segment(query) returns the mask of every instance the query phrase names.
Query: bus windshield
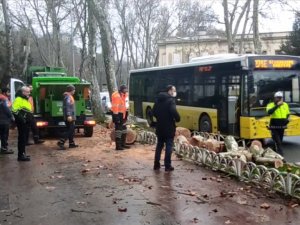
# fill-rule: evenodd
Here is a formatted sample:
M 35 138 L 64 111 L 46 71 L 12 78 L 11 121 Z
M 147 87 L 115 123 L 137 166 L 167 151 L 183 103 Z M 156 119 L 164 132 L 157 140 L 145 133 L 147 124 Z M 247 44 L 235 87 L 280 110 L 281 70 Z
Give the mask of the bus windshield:
M 266 107 L 269 102 L 273 101 L 273 96 L 276 91 L 282 91 L 284 96 L 284 101 L 289 104 L 291 113 L 292 114 L 300 115 L 300 102 L 299 83 L 299 79 L 300 71 L 296 70 L 257 70 L 253 72 L 253 76 L 249 76 L 248 80 L 249 86 L 248 96 L 245 97 L 245 106 L 248 107 L 250 116 L 259 117 L 267 115 L 266 111 Z M 251 83 L 254 85 L 249 85 Z

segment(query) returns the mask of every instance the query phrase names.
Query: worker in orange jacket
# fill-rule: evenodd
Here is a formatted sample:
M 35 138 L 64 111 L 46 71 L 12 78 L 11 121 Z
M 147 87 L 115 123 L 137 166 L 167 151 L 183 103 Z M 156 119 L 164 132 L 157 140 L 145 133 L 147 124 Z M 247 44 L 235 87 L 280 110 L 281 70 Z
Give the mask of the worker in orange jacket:
M 115 91 L 112 95 L 111 100 L 112 105 L 111 109 L 112 113 L 112 118 L 115 125 L 115 134 L 116 150 L 123 150 L 126 148 L 130 148 L 130 147 L 126 145 L 126 139 L 127 129 L 125 124 L 127 120 L 128 114 L 128 107 L 126 103 L 128 96 L 127 91 L 127 87 L 126 85 L 122 85 L 119 87 L 119 91 Z

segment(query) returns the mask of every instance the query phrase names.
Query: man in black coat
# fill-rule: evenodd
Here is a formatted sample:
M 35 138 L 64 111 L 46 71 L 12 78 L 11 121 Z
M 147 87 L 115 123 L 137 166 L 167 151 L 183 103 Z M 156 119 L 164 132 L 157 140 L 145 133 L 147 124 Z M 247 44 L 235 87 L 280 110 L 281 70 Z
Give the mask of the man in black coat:
M 166 145 L 165 157 L 164 161 L 165 167 L 165 171 L 173 171 L 174 169 L 171 164 L 171 158 L 173 147 L 173 143 L 176 130 L 176 125 L 175 123 L 180 121 L 180 117 L 176 109 L 175 99 L 176 95 L 176 88 L 172 85 L 168 85 L 165 92 L 161 92 L 158 96 L 153 108 L 153 114 L 157 121 L 156 126 L 157 144 L 155 154 L 154 166 L 154 170 L 160 170 L 160 162 L 161 152 L 165 143 Z
M 11 154 L 15 153 L 13 151 L 8 149 L 8 145 L 9 129 L 10 123 L 13 119 L 13 116 L 9 107 L 11 107 L 11 104 L 6 93 L 10 91 L 6 88 L 4 89 L 3 87 L 2 92 L 2 93 L 0 96 L 0 131 L 1 145 L 0 154 Z

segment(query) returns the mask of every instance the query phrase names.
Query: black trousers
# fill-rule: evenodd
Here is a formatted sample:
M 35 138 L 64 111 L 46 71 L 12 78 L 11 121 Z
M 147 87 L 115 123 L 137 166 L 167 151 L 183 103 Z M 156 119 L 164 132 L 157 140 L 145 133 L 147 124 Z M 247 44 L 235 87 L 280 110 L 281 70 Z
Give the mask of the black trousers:
M 283 155 L 282 144 L 282 142 L 284 134 L 284 129 L 271 129 L 271 133 L 273 141 L 274 141 L 275 145 L 276 152 L 280 154 L 281 155 Z
M 7 149 L 8 144 L 9 130 L 9 124 L 0 124 L 0 131 L 1 145 L 1 149 Z
M 16 124 L 18 129 L 18 157 L 23 157 L 21 156 L 25 155 L 25 151 L 27 140 L 29 129 L 30 124 L 24 123 L 22 121 L 16 120 Z
M 61 139 L 62 142 L 66 142 L 64 141 L 69 140 L 69 144 L 72 143 L 74 143 L 74 137 L 75 125 L 75 121 L 70 122 L 66 121 L 65 120 L 66 126 L 66 130 L 63 134 L 62 138 Z

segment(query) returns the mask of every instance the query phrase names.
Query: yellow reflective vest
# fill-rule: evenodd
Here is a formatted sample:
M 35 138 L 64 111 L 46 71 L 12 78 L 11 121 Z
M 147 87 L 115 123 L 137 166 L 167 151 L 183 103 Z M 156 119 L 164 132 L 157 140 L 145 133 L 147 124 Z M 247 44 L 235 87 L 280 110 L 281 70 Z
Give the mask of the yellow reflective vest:
M 290 113 L 289 107 L 287 103 L 283 102 L 283 104 L 276 109 L 270 116 L 271 119 L 287 119 L 287 118 Z M 267 113 L 268 111 L 276 106 L 274 102 L 272 102 L 268 104 L 266 109 Z
M 23 110 L 27 111 L 32 112 L 32 107 L 30 103 L 27 99 L 21 97 L 17 97 L 13 103 L 12 108 L 12 112 L 16 113 L 21 110 Z

